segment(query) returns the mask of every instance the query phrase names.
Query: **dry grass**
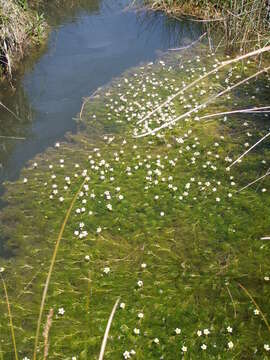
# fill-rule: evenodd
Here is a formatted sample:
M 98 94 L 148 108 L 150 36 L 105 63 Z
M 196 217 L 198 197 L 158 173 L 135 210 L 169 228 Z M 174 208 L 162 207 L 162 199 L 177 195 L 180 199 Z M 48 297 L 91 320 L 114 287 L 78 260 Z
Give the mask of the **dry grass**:
M 11 78 L 16 63 L 23 57 L 26 47 L 32 42 L 38 40 L 44 29 L 45 24 L 42 17 L 40 17 L 34 12 L 30 10 L 26 10 L 15 2 L 14 0 L 0 0 L 0 66 L 4 72 L 6 72 Z

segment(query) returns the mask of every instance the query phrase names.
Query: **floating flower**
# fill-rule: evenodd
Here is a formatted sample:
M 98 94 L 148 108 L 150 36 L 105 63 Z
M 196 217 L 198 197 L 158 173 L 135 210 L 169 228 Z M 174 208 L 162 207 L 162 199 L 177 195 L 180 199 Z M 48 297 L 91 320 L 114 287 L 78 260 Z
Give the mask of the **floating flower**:
M 65 311 L 63 307 L 62 307 L 58 309 L 58 314 L 60 315 L 64 315 Z
M 105 267 L 103 270 L 104 273 L 107 274 L 110 272 L 110 267 Z

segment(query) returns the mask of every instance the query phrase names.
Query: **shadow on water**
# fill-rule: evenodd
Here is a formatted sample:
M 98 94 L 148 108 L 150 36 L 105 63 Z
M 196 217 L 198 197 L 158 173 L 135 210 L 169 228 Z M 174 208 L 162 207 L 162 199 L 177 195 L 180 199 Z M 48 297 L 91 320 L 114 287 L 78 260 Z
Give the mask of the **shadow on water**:
M 76 132 L 76 125 L 73 119 L 80 110 L 82 98 L 120 74 L 125 70 L 141 63 L 155 60 L 160 53 L 172 47 L 185 45 L 200 36 L 202 29 L 200 25 L 172 20 L 159 13 L 136 13 L 125 9 L 129 2 L 108 0 L 100 1 L 77 0 L 62 2 L 56 0 L 46 2 L 41 9 L 51 26 L 51 31 L 47 46 L 39 49 L 26 58 L 14 78 L 14 89 L 10 88 L 8 84 L 2 84 L 0 91 L 0 100 L 18 115 L 20 121 L 1 108 L 0 123 L 0 193 L 3 193 L 3 182 L 17 179 L 23 166 L 38 153 L 42 151 L 64 137 L 66 132 Z

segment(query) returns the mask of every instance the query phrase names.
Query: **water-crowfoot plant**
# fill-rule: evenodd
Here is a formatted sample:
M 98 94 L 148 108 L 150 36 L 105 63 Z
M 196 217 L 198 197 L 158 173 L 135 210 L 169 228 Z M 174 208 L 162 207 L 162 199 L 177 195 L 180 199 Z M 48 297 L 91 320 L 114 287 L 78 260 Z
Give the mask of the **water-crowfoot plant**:
M 86 101 L 78 121 L 79 132 L 33 159 L 16 183 L 8 183 L 5 197 L 9 205 L 1 212 L 1 232 L 5 237 L 5 246 L 13 251 L 14 257 L 1 260 L 10 300 L 19 358 L 32 358 L 33 346 L 36 341 L 36 358 L 42 358 L 47 342 L 34 335 L 39 315 L 38 334 L 47 323 L 45 316 L 53 309 L 53 322 L 49 335 L 48 359 L 98 359 L 104 333 L 107 343 L 103 359 L 221 359 L 244 358 L 265 359 L 269 356 L 269 259 L 270 243 L 260 239 L 269 237 L 269 177 L 265 177 L 245 189 L 246 185 L 267 173 L 269 166 L 269 137 L 231 167 L 232 162 L 269 132 L 268 113 L 238 112 L 239 109 L 268 108 L 269 76 L 266 71 L 263 77 L 251 77 L 258 71 L 256 61 L 247 58 L 204 76 L 221 65 L 224 59 L 209 53 L 203 46 L 182 53 L 172 53 L 157 61 L 129 71 Z M 6 318 L 6 302 L 0 297 L 0 341 L 5 360 L 15 358 Z M 232 90 L 174 124 L 174 119 L 228 88 Z M 171 122 L 161 131 L 139 138 L 133 136 Z M 105 333 L 113 305 L 120 295 L 121 301 L 115 306 L 109 332 Z M 182 94 L 181 89 L 197 79 L 202 79 Z M 57 240 L 57 234 L 68 211 L 69 216 Z M 246 78 L 251 79 L 238 87 L 233 86 Z M 207 118 L 210 113 L 217 116 Z

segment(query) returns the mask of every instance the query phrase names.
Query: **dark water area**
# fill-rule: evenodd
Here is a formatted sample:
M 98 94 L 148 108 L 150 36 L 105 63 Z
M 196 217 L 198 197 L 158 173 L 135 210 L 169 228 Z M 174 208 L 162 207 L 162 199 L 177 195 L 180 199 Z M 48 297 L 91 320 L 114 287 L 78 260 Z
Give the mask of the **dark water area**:
M 44 8 L 45 15 L 52 28 L 46 47 L 37 50 L 26 58 L 17 73 L 13 82 L 13 91 L 8 84 L 2 84 L 0 91 L 0 100 L 20 117 L 17 119 L 1 107 L 0 112 L 0 193 L 3 193 L 2 182 L 16 180 L 28 160 L 63 138 L 66 132 L 76 132 L 76 124 L 73 118 L 79 113 L 84 96 L 88 96 L 99 87 L 104 85 L 127 69 L 145 62 L 153 61 L 164 51 L 172 47 L 181 46 L 188 44 L 198 38 L 203 31 L 200 25 L 186 21 L 177 21 L 169 19 L 161 13 L 136 12 L 126 8 L 129 1 L 104 0 L 82 1 L 67 1 L 65 5 L 58 6 L 56 1 L 48 2 Z M 21 138 L 16 139 L 7 137 Z

